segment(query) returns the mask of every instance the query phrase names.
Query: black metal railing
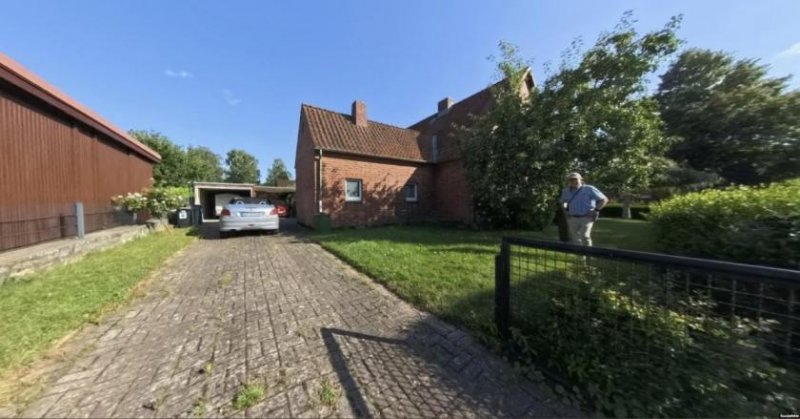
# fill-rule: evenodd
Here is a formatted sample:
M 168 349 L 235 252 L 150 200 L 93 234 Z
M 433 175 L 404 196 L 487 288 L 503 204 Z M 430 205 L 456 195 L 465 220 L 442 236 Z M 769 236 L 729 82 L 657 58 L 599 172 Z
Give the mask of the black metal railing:
M 611 415 L 646 416 L 745 416 L 795 414 L 797 406 L 800 389 L 800 271 L 623 250 L 585 247 L 561 243 L 504 237 L 496 263 L 495 312 L 497 328 L 513 355 L 571 390 L 586 405 Z

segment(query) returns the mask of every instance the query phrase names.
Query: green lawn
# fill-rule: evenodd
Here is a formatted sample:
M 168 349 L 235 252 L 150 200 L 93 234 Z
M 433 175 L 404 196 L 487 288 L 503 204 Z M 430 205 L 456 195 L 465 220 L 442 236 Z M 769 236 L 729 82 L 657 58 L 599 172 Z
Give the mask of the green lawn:
M 508 235 L 553 240 L 557 239 L 557 229 L 553 226 L 541 232 L 523 231 L 478 231 L 425 225 L 421 226 L 395 226 L 375 228 L 338 230 L 327 234 L 319 234 L 313 237 L 325 248 L 382 283 L 403 298 L 421 308 L 453 322 L 467 326 L 479 337 L 490 338 L 492 323 L 494 276 L 494 255 L 498 252 L 502 235 Z M 601 219 L 595 226 L 593 236 L 596 246 L 614 247 L 648 251 L 655 249 L 649 224 L 640 220 Z
M 56 341 L 89 321 L 93 321 L 103 310 L 130 299 L 132 287 L 143 280 L 169 257 L 195 240 L 186 230 L 169 230 L 164 232 L 155 233 L 108 250 L 90 254 L 79 261 L 34 274 L 24 279 L 0 286 L 0 372 L 0 376 L 13 369 L 27 365 Z

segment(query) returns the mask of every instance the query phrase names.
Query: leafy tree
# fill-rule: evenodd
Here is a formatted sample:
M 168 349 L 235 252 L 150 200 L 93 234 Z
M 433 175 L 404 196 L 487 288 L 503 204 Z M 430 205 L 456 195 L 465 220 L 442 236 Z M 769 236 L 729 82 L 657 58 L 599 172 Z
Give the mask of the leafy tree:
M 271 186 L 277 186 L 278 180 L 291 180 L 291 176 L 283 160 L 279 158 L 274 160 L 272 165 L 267 174 L 264 184 Z
M 520 101 L 515 88 L 521 80 L 522 61 L 515 57 L 516 50 L 502 43 L 503 60 L 497 65 L 510 82 L 500 84 L 495 92 L 495 106 L 462 131 L 461 142 L 466 172 L 473 194 L 478 215 L 496 226 L 542 228 L 551 220 L 554 199 L 563 183 L 563 177 L 569 170 L 579 170 L 601 188 L 624 196 L 647 186 L 657 167 L 655 157 L 666 151 L 656 102 L 645 97 L 645 77 L 655 69 L 660 61 L 677 49 L 679 42 L 674 33 L 680 19 L 674 18 L 662 29 L 639 36 L 626 16 L 614 31 L 602 34 L 595 45 L 580 56 L 577 64 L 563 63 L 560 70 L 535 89 L 525 101 Z
M 659 102 L 666 133 L 681 140 L 670 149 L 670 156 L 679 161 L 684 161 L 697 170 L 710 170 L 735 183 L 750 184 L 786 179 L 800 175 L 800 91 L 786 91 L 789 77 L 767 78 L 768 67 L 750 59 L 736 60 L 728 53 L 699 49 L 691 49 L 682 53 L 662 77 L 656 96 Z
M 663 167 L 654 175 L 649 192 L 657 199 L 665 199 L 677 195 L 697 191 L 714 187 L 722 183 L 722 179 L 714 172 L 696 170 L 679 164 L 672 160 L 664 158 L 659 165 Z
M 188 177 L 193 181 L 199 181 L 220 182 L 224 180 L 224 175 L 219 156 L 209 149 L 205 147 L 193 147 L 189 146 L 186 151 L 188 170 Z
M 498 85 L 494 92 L 495 103 L 486 114 L 477 118 L 468 127 L 462 127 L 459 137 L 466 177 L 472 191 L 476 212 L 481 222 L 499 226 L 523 226 L 540 228 L 544 226 L 545 213 L 550 211 L 550 204 L 536 199 L 538 194 L 553 194 L 553 183 L 548 183 L 546 178 L 549 173 L 547 165 L 556 163 L 554 159 L 548 158 L 544 144 L 534 144 L 539 138 L 530 133 L 532 115 L 527 108 L 532 105 L 520 99 L 515 91 L 527 69 L 524 62 L 518 58 L 516 46 L 506 42 L 500 42 L 502 58 L 497 64 L 500 75 L 505 76 L 506 80 Z M 538 149 L 542 153 L 535 163 L 532 157 L 529 153 L 531 149 Z
M 130 130 L 128 133 L 161 155 L 161 161 L 154 166 L 154 180 L 156 186 L 185 186 L 189 180 L 189 177 L 186 154 L 181 147 L 173 143 L 169 138 L 157 131 L 139 130 Z
M 258 161 L 254 156 L 240 149 L 233 149 L 228 152 L 226 158 L 225 162 L 227 166 L 226 175 L 226 181 L 234 183 L 258 183 L 260 178 L 260 172 L 258 168 Z

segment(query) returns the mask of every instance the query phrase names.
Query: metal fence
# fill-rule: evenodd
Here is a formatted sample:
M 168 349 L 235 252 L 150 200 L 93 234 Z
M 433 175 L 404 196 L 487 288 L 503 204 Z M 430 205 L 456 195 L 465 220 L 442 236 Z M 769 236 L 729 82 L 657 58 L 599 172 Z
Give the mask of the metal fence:
M 798 414 L 800 389 L 800 271 L 630 251 L 578 246 L 561 243 L 504 237 L 496 263 L 495 316 L 499 333 L 509 344 L 510 352 L 569 389 L 584 403 L 608 414 L 640 416 L 737 416 Z
M 74 237 L 82 237 L 87 233 L 120 226 L 135 224 L 135 219 L 128 213 L 105 206 L 95 205 L 86 208 L 81 202 L 70 205 L 63 205 L 64 209 L 60 214 L 46 217 L 32 217 L 20 216 L 18 220 L 10 221 L 0 221 L 0 251 L 22 247 L 53 240 Z

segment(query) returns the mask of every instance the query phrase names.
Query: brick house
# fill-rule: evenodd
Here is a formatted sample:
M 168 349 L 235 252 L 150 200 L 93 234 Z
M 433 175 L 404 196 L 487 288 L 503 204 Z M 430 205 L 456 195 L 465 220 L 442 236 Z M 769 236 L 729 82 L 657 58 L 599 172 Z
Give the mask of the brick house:
M 462 163 L 454 127 L 469 123 L 470 116 L 484 113 L 493 102 L 492 85 L 457 103 L 447 97 L 438 103 L 437 112 L 406 128 L 368 120 L 366 104 L 356 100 L 349 115 L 303 104 L 301 108 L 295 165 L 296 175 L 296 204 L 298 223 L 313 227 L 315 216 L 320 213 L 329 214 L 333 227 L 375 225 L 417 220 L 433 220 L 469 224 L 473 222 L 473 204 Z M 533 79 L 529 69 L 518 91 L 525 98 L 533 86 Z

